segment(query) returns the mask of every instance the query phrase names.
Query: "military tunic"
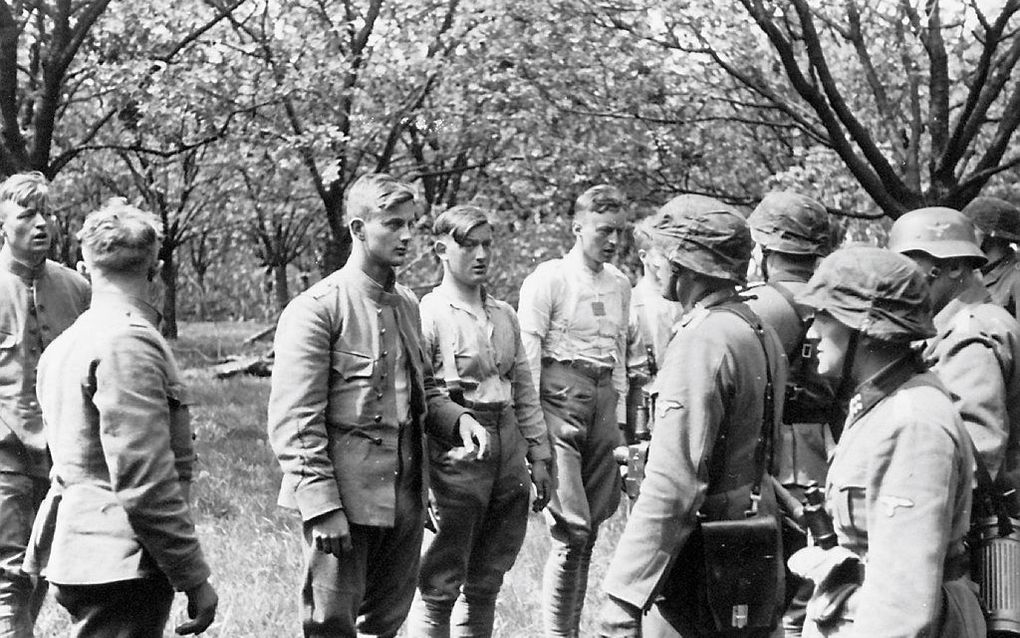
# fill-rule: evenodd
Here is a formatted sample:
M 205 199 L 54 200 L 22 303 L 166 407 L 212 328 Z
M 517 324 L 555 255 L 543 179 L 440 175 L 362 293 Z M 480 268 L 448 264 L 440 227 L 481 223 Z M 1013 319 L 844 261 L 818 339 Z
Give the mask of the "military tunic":
M 1020 369 L 1020 325 L 1005 310 L 989 302 L 989 296 L 976 276 L 972 276 L 966 288 L 933 317 L 937 335 L 926 342 L 924 358 L 950 392 L 977 453 L 981 456 L 993 479 L 1003 467 L 1011 479 L 1020 479 L 1020 465 Z
M 850 412 L 828 474 L 825 502 L 841 546 L 857 556 L 862 566 L 855 579 L 831 581 L 826 588 L 818 588 L 809 606 L 805 636 L 911 637 L 932 636 L 978 637 L 984 635 L 980 608 L 966 573 L 964 538 L 969 530 L 973 458 L 969 438 L 945 390 L 933 374 L 924 372 L 910 354 L 860 385 L 850 404 Z M 842 588 L 841 603 L 827 606 L 823 614 L 817 601 L 831 600 L 836 587 Z M 944 606 L 947 595 L 953 601 Z
M 992 302 L 1001 306 L 1020 320 L 1020 262 L 1015 251 L 1011 249 L 1009 254 L 995 262 L 989 263 L 982 267 L 983 283 L 991 295 Z
M 766 359 L 759 339 L 745 320 L 719 307 L 742 304 L 728 292 L 711 294 L 682 319 L 669 346 L 653 392 L 656 425 L 650 444 L 645 480 L 606 574 L 604 589 L 609 595 L 643 609 L 650 608 L 673 562 L 696 525 L 699 511 L 710 520 L 727 520 L 743 517 L 750 504 L 750 488 L 756 478 L 753 455 L 763 423 Z M 775 387 L 782 388 L 785 381 L 785 357 L 776 334 L 766 326 L 768 359 Z M 775 513 L 776 505 L 767 480 L 763 488 L 763 510 Z M 716 454 L 720 433 L 725 433 L 727 440 L 723 455 Z M 779 423 L 782 403 L 778 392 L 773 423 Z

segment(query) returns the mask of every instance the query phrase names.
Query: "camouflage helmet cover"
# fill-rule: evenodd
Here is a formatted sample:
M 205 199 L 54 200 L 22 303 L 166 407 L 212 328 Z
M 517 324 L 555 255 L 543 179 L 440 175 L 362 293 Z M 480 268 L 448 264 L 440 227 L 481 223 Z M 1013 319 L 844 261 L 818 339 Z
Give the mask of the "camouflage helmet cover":
M 769 193 L 765 196 L 747 219 L 753 239 L 766 250 L 799 255 L 816 255 L 823 258 L 832 251 L 832 231 L 828 214 L 824 206 L 814 199 L 792 192 L 778 191 Z
M 932 304 L 929 286 L 923 275 L 910 259 L 891 250 L 867 246 L 850 246 L 836 251 L 821 261 L 805 288 L 797 297 L 798 302 L 828 313 L 842 324 L 872 338 L 893 342 L 906 342 L 928 338 L 936 334 L 932 319 Z
M 964 207 L 963 212 L 967 217 L 971 219 L 975 226 L 987 236 L 1001 238 L 1011 242 L 1020 241 L 1020 208 L 1005 200 L 994 197 L 977 197 Z
M 748 226 L 742 215 L 730 206 L 713 198 L 700 195 L 685 194 L 676 197 L 663 205 L 647 224 L 655 242 L 670 261 L 703 275 L 726 280 L 742 285 L 746 283 L 746 276 L 753 244 Z
M 979 247 L 972 222 L 962 212 L 946 207 L 927 207 L 908 212 L 897 219 L 890 230 L 888 247 L 896 252 L 905 253 L 916 251 L 925 253 L 937 259 L 970 258 L 978 265 L 983 265 L 988 260 Z

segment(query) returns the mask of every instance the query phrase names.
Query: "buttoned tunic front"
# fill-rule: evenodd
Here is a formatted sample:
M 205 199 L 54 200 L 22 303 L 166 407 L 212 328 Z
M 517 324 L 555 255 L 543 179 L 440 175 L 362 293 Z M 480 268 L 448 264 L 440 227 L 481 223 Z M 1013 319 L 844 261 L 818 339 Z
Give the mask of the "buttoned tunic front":
M 427 481 L 423 427 L 451 441 L 458 441 L 457 422 L 466 409 L 453 403 L 434 382 L 430 363 L 422 350 L 419 307 L 411 290 L 392 281 L 384 287 L 350 263 L 294 298 L 281 315 L 275 338 L 275 359 L 269 403 L 268 436 L 283 471 L 279 504 L 298 509 L 304 521 L 341 508 L 353 524 L 393 527 L 399 481 L 415 483 L 423 499 Z M 399 402 L 396 375 L 407 375 L 408 399 Z M 397 348 L 404 348 L 406 368 L 396 369 Z
M 989 295 L 974 274 L 964 290 L 937 313 L 933 320 L 938 334 L 925 342 L 924 359 L 950 392 L 975 448 L 993 478 L 1003 470 L 1015 481 L 1020 479 L 1020 355 L 1020 324 L 1002 308 L 989 302 Z
M 87 280 L 72 270 L 47 259 L 34 268 L 15 260 L 6 244 L 0 251 L 0 471 L 18 473 L 46 479 L 51 465 L 47 453 L 41 413 L 36 395 L 36 376 L 39 359 L 44 349 L 71 324 L 89 305 L 90 290 Z

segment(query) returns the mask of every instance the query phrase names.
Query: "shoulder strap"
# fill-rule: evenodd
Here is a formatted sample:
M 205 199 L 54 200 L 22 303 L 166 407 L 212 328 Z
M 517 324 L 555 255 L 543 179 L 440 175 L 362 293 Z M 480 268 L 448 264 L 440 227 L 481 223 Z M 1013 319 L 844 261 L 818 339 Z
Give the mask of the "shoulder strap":
M 747 513 L 748 517 L 756 515 L 760 498 L 763 477 L 767 468 L 772 469 L 774 453 L 773 439 L 775 420 L 775 393 L 770 358 L 767 346 L 765 329 L 759 317 L 745 305 L 728 304 L 711 309 L 715 311 L 724 311 L 738 316 L 749 325 L 758 339 L 763 351 L 765 361 L 766 383 L 764 394 L 764 408 L 761 426 L 754 453 L 755 465 L 754 481 L 751 490 L 751 508 Z
M 805 323 L 805 314 L 803 310 L 803 306 L 795 301 L 794 293 L 785 286 L 778 282 L 774 282 L 770 281 L 765 284 L 777 291 L 787 302 L 791 307 L 802 325 Z

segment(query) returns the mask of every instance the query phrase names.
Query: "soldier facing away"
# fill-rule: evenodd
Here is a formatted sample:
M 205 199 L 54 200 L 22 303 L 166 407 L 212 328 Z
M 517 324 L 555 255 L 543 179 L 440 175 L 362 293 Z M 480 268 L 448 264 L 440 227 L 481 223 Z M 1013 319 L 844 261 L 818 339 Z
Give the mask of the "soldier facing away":
M 686 312 L 670 342 L 653 390 L 655 421 L 641 490 L 607 571 L 604 588 L 609 597 L 601 610 L 599 635 L 611 638 L 672 635 L 693 636 L 726 635 L 706 628 L 699 622 L 694 587 L 666 587 L 671 579 L 697 570 L 692 558 L 680 557 L 702 519 L 712 521 L 743 519 L 748 511 L 759 509 L 774 519 L 778 513 L 772 485 L 765 477 L 771 470 L 758 441 L 772 448 L 782 408 L 781 391 L 773 402 L 768 387 L 784 388 L 787 365 L 780 341 L 771 328 L 763 325 L 737 294 L 737 287 L 744 284 L 753 242 L 744 218 L 732 208 L 712 198 L 683 194 L 664 205 L 653 220 L 653 237 L 666 256 L 659 274 L 663 296 L 681 304 Z M 774 621 L 782 604 L 782 565 L 776 560 L 772 576 L 777 590 L 764 592 Z M 778 544 L 779 528 L 774 525 L 774 542 Z M 662 595 L 669 589 L 680 597 Z M 768 628 L 756 633 L 767 636 Z
M 87 281 L 76 272 L 46 259 L 53 237 L 49 223 L 48 185 L 43 175 L 37 172 L 12 175 L 0 185 L 0 222 L 4 241 L 0 253 L 0 638 L 31 638 L 33 626 L 46 592 L 45 580 L 22 573 L 21 567 L 35 515 L 49 485 L 50 458 L 47 452 L 41 411 L 36 396 L 38 362 L 43 350 L 88 307 L 90 293 Z
M 506 572 L 512 566 L 523 543 L 528 522 L 529 484 L 536 488 L 535 512 L 543 509 L 552 494 L 552 456 L 545 423 L 521 339 L 517 317 L 511 306 L 488 295 L 484 287 L 490 267 L 493 229 L 484 210 L 471 206 L 458 206 L 441 213 L 434 223 L 435 250 L 443 265 L 443 282 L 420 301 L 425 354 L 431 361 L 438 382 L 443 383 L 454 401 L 470 409 L 489 432 L 489 458 L 476 459 L 459 455 L 460 449 L 440 437 L 428 437 L 430 479 L 439 515 L 438 532 L 423 556 L 420 578 L 421 599 L 409 622 L 410 637 L 448 638 L 451 634 L 451 612 L 459 599 L 453 635 L 483 638 L 492 635 L 496 599 Z
M 423 531 L 427 477 L 425 430 L 486 456 L 487 432 L 465 408 L 452 402 L 435 384 L 429 359 L 423 351 L 418 303 L 411 290 L 397 283 L 394 269 L 406 260 L 415 210 L 411 187 L 383 173 L 359 177 L 347 193 L 347 213 L 354 247 L 346 265 L 293 299 L 281 315 L 275 338 L 275 357 L 268 412 L 269 439 L 283 471 L 279 504 L 298 510 L 303 522 L 305 577 L 301 592 L 304 636 L 315 637 L 395 636 L 407 615 L 415 589 Z
M 820 259 L 830 254 L 832 231 L 828 214 L 824 206 L 811 198 L 792 192 L 773 192 L 766 195 L 748 218 L 751 234 L 762 252 L 762 273 L 766 283 L 747 288 L 746 303 L 780 338 L 789 363 L 789 369 L 778 450 L 778 480 L 793 497 L 802 501 L 805 489 L 812 483 L 824 484 L 829 451 L 834 444 L 831 425 L 842 426 L 833 386 L 818 376 L 813 349 L 805 339 L 813 314 L 812 310 L 796 302 L 794 296 L 802 291 Z M 803 607 L 810 595 L 811 587 L 788 572 L 786 586 L 790 604 L 783 621 L 787 637 L 799 636 L 803 620 Z M 788 555 L 805 546 L 807 537 L 789 517 L 783 528 L 784 550 Z
M 620 430 L 625 427 L 629 348 L 641 351 L 644 347 L 630 339 L 628 320 L 631 282 L 611 263 L 626 227 L 626 203 L 619 189 L 602 184 L 586 190 L 577 200 L 573 225 L 575 245 L 565 257 L 540 264 L 522 285 L 518 310 L 523 339 L 534 381 L 537 385 L 557 464 L 557 485 L 546 512 L 553 544 L 544 571 L 542 617 L 548 637 L 576 637 L 587 586 L 588 568 L 600 525 L 615 513 L 621 498 L 620 474 L 612 451 L 624 441 Z M 644 367 L 639 359 L 632 365 Z
M 201 633 L 214 621 L 218 600 L 195 530 L 188 500 L 195 459 L 186 393 L 173 354 L 156 327 L 159 315 L 153 305 L 162 231 L 158 218 L 115 199 L 87 217 L 79 234 L 84 262 L 92 278 L 92 306 L 46 349 L 39 366 L 39 394 L 53 465 L 51 486 L 34 528 L 25 570 L 43 574 L 56 586 L 56 599 L 73 617 L 75 635 L 81 638 L 109 637 L 160 638 L 168 619 L 175 590 L 187 593 L 190 620 L 175 628 L 178 634 Z

